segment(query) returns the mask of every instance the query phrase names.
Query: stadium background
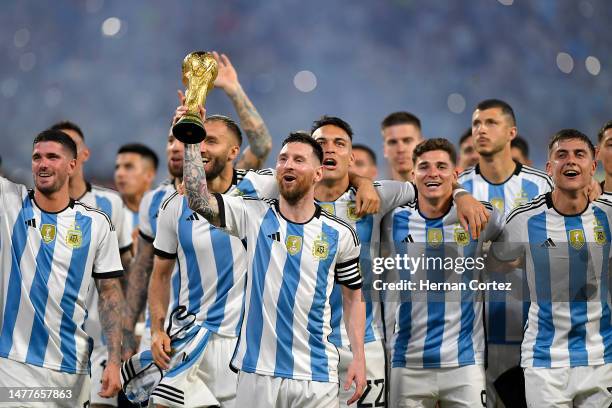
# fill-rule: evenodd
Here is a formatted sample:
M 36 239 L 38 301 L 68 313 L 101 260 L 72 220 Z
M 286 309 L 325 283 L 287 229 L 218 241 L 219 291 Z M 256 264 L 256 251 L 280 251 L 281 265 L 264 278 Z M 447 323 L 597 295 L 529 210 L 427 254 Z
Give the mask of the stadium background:
M 4 173 L 13 179 L 31 184 L 30 161 L 31 141 L 35 134 L 57 120 L 70 119 L 81 125 L 94 156 L 86 165 L 87 178 L 111 183 L 116 149 L 125 142 L 138 141 L 152 146 L 163 158 L 166 135 L 180 83 L 180 64 L 185 54 L 193 50 L 216 50 L 228 54 L 237 69 L 241 83 L 266 122 L 276 144 L 266 165 L 273 165 L 279 141 L 291 130 L 309 128 L 311 121 L 324 113 L 342 116 L 354 126 L 355 141 L 370 144 L 383 159 L 379 123 L 388 112 L 407 109 L 422 118 L 425 137 L 446 137 L 455 142 L 469 123 L 473 106 L 480 100 L 491 96 L 507 100 L 516 110 L 520 132 L 530 141 L 535 166 L 544 166 L 546 140 L 557 129 L 574 126 L 595 138 L 596 130 L 612 116 L 612 3 L 606 0 L 403 0 L 367 2 L 311 0 L 234 1 L 222 0 L 192 1 L 129 1 L 109 0 L 62 1 L 3 0 L 0 18 L 0 152 Z M 208 98 L 207 111 L 236 116 L 227 97 L 217 89 Z M 165 177 L 165 165 L 157 178 Z

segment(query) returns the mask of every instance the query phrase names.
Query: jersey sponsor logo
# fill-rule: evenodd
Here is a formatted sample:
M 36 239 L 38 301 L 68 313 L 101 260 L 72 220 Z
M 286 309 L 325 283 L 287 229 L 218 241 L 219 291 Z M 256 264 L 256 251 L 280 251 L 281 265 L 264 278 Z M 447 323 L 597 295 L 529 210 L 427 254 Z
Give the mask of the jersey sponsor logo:
M 429 246 L 433 247 L 437 247 L 441 245 L 443 241 L 443 232 L 441 228 L 431 228 L 427 230 L 427 242 Z
M 320 234 L 317 238 L 313 243 L 312 251 L 312 255 L 320 260 L 324 260 L 328 257 L 329 253 L 329 244 L 325 235 L 326 234 Z
M 349 203 L 347 207 L 347 217 L 352 220 L 355 221 L 359 220 L 361 217 L 358 216 L 356 212 L 356 204 L 352 203 Z
M 584 246 L 585 242 L 585 238 L 584 233 L 582 229 L 574 229 L 569 231 L 570 241 L 570 245 L 577 250 L 581 249 Z
M 335 215 L 335 208 L 333 204 L 327 203 L 323 203 L 325 204 L 320 204 L 321 208 L 325 211 L 330 214 Z
M 465 230 L 459 225 L 457 225 L 454 230 L 454 239 L 456 243 L 460 246 L 466 246 L 469 244 L 470 240 L 469 236 Z
M 505 207 L 503 198 L 492 198 L 490 201 L 491 204 L 495 207 L 502 213 L 504 213 L 504 209 Z
M 293 235 L 288 235 L 286 241 L 286 246 L 287 250 L 290 255 L 294 255 L 300 252 L 302 247 L 302 237 Z
M 73 248 L 77 248 L 81 247 L 82 243 L 82 232 L 75 228 L 73 229 L 68 230 L 66 238 L 66 243 Z
M 41 227 L 41 235 L 44 242 L 48 244 L 54 240 L 56 236 L 56 226 L 51 224 L 43 224 Z

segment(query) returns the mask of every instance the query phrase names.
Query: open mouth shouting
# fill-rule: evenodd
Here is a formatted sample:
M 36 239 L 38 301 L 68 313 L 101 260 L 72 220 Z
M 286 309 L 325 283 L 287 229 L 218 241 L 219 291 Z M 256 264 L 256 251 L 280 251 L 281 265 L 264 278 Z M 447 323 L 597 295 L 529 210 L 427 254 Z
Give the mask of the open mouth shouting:
M 438 189 L 441 185 L 442 183 L 439 181 L 429 181 L 424 183 L 426 188 L 429 190 L 433 190 L 431 191 Z
M 323 161 L 323 165 L 324 169 L 331 170 L 335 170 L 337 165 L 337 161 L 335 159 L 331 158 L 325 158 Z
M 580 174 L 580 172 L 578 170 L 574 169 L 566 169 L 568 170 L 564 170 L 562 174 L 566 177 L 570 179 L 576 179 Z

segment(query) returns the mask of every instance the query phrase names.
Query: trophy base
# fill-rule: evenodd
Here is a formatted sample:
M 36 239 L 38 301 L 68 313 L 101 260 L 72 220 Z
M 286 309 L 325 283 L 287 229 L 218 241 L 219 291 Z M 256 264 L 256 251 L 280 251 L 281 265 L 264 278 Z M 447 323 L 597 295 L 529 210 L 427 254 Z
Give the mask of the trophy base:
M 195 116 L 186 115 L 177 122 L 172 128 L 172 132 L 175 138 L 185 144 L 196 144 L 202 142 L 206 136 L 206 132 L 200 119 Z

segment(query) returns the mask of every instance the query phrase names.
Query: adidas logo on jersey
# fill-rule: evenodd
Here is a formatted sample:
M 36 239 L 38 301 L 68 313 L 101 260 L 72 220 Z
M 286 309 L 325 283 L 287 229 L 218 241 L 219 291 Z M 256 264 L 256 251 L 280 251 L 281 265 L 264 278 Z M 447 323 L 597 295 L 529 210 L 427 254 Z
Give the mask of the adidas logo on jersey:
M 267 237 L 275 241 L 281 242 L 280 241 L 280 232 L 276 231 L 278 232 L 276 232 L 272 234 L 268 234 Z
M 25 221 L 25 224 L 30 227 L 36 228 L 36 220 L 34 219 L 30 219 Z
M 400 242 L 405 243 L 414 243 L 414 241 L 411 235 L 409 234 Z
M 196 212 L 193 212 L 190 216 L 186 218 L 186 221 L 194 221 L 199 220 L 199 218 Z
M 552 239 L 551 238 L 547 238 L 547 240 L 546 240 L 540 244 L 540 247 L 546 247 L 548 248 L 552 247 L 556 247 L 556 245 Z

